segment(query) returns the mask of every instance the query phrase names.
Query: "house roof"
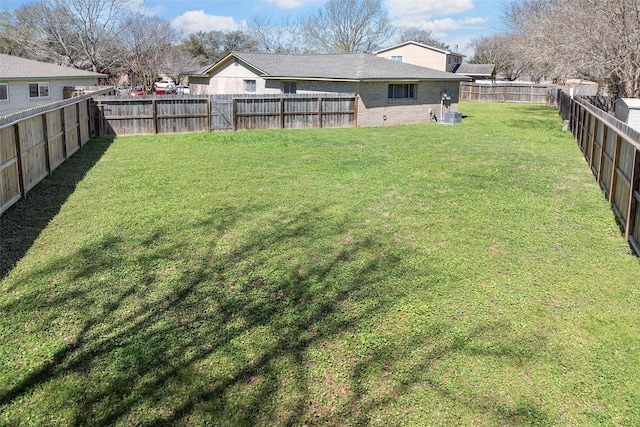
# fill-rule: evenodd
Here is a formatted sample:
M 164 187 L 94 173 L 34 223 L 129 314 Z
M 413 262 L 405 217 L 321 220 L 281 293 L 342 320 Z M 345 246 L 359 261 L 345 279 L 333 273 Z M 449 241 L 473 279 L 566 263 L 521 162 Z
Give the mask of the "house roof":
M 298 55 L 284 54 L 256 53 L 233 52 L 217 63 L 211 66 L 201 75 L 210 74 L 230 60 L 237 59 L 256 69 L 264 79 L 290 79 L 352 81 L 407 80 L 434 80 L 438 81 L 449 80 L 459 81 L 468 79 L 467 77 L 391 60 L 364 53 L 344 54 Z
M 374 52 L 376 55 L 384 52 L 402 47 L 408 45 L 412 44 L 416 46 L 435 51 L 443 54 L 452 55 L 463 57 L 463 55 L 459 53 L 450 51 L 432 46 L 422 43 L 414 41 L 408 41 Z
M 471 76 L 485 76 L 490 77 L 494 75 L 495 69 L 495 64 L 472 64 L 464 62 L 458 68 L 454 73 Z
M 17 80 L 41 78 L 52 79 L 75 78 L 104 78 L 108 77 L 107 75 L 78 69 L 70 67 L 56 65 L 9 55 L 0 54 L 0 80 Z

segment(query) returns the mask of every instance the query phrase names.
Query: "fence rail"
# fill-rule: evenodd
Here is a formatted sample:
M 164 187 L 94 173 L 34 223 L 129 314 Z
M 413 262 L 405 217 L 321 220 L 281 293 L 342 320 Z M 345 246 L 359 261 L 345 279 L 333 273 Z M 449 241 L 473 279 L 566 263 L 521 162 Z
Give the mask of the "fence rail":
M 605 112 L 582 100 L 575 99 L 571 101 L 570 115 L 571 129 L 588 163 L 600 186 L 606 195 L 623 228 L 625 236 L 637 254 L 640 255 L 640 132 L 634 130 Z
M 357 114 L 357 94 L 298 94 L 294 95 L 221 95 L 206 96 L 198 95 L 163 97 L 148 96 L 132 98 L 119 96 L 96 97 L 99 135 L 121 135 L 167 133 L 183 133 L 209 131 L 282 128 L 343 127 L 356 126 Z
M 0 214 L 26 195 L 26 193 L 90 140 L 92 135 L 91 114 L 91 104 L 94 93 L 41 107 L 21 113 L 3 117 L 0 121 Z

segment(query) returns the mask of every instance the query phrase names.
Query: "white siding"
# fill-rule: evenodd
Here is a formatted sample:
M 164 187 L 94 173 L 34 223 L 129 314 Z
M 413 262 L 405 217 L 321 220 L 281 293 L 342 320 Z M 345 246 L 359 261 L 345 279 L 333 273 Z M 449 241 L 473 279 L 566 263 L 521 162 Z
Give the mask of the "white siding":
M 8 83 L 8 91 L 9 97 L 8 101 L 0 101 L 0 115 L 7 115 L 16 112 L 63 100 L 63 91 L 64 87 L 82 86 L 98 86 L 98 79 L 94 78 L 89 79 L 42 80 L 44 79 L 19 81 L 17 80 L 0 80 L 3 83 Z M 47 81 L 49 85 L 49 97 L 43 98 L 29 98 L 29 83 L 46 83 Z

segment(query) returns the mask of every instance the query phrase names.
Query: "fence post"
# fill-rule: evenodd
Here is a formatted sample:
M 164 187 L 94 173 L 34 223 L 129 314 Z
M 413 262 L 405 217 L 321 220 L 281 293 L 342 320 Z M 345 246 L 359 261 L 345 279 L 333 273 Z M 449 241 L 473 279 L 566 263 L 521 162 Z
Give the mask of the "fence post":
M 26 193 L 24 183 L 24 179 L 22 159 L 22 153 L 21 149 L 20 136 L 19 123 L 13 124 L 14 131 L 14 143 L 16 152 L 18 169 L 18 175 L 21 198 L 26 198 Z
M 617 174 L 616 172 L 618 165 L 618 160 L 621 143 L 621 136 L 617 133 L 616 138 L 612 162 L 612 167 L 609 192 L 609 197 L 608 201 L 613 202 L 613 196 L 615 188 Z
M 64 107 L 60 109 L 61 120 L 62 134 L 62 141 L 64 156 L 65 160 L 68 160 L 67 140 L 66 135 L 66 123 L 65 116 Z
M 280 100 L 280 118 L 279 116 L 280 124 L 280 128 L 283 129 L 284 127 L 284 97 L 281 97 Z
M 634 195 L 635 189 L 639 187 L 640 175 L 640 153 L 638 149 L 634 149 L 633 165 L 630 180 L 629 205 L 627 210 L 627 214 L 625 228 L 625 239 L 629 240 L 630 231 L 633 224 L 632 215 L 635 216 L 635 210 Z
M 80 116 L 80 107 L 79 103 L 75 103 L 76 117 L 76 125 L 77 125 L 76 129 L 76 133 L 78 142 L 78 149 L 82 147 L 83 145 L 81 133 Z
M 352 127 L 357 127 L 358 117 L 358 112 L 359 98 L 359 94 L 356 93 L 354 99 L 354 118 L 352 123 L 353 123 Z
M 42 115 L 42 124 L 44 144 L 45 154 L 45 161 L 48 174 L 52 173 L 50 158 L 48 128 L 47 114 L 45 111 Z
M 211 104 L 212 100 L 209 96 L 206 100 L 207 102 L 207 117 L 205 123 L 206 121 L 206 127 L 205 131 L 207 132 L 211 132 Z
M 156 101 L 155 96 L 152 100 L 151 108 L 152 110 L 152 131 L 153 135 L 158 133 L 157 124 L 157 120 Z
M 318 127 L 321 128 L 323 127 L 322 118 L 322 101 L 323 103 L 322 97 L 319 97 L 317 106 L 318 108 Z
M 233 131 L 237 131 L 237 117 L 236 112 L 237 104 L 236 106 L 237 100 L 236 98 L 232 98 L 232 129 Z

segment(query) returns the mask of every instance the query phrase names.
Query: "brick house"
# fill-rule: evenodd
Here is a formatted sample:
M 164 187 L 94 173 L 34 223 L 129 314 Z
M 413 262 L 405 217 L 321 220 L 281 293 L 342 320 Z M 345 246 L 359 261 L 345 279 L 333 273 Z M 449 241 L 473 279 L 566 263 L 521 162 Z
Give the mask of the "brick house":
M 0 54 L 0 116 L 63 100 L 65 96 L 65 88 L 71 88 L 79 86 L 97 86 L 101 78 L 106 78 L 106 75 L 53 64 L 36 61 L 10 55 Z
M 451 95 L 449 110 L 457 112 L 460 81 L 468 81 L 468 77 L 390 60 L 363 53 L 345 54 L 300 55 L 232 52 L 220 61 L 189 76 L 191 94 L 216 94 L 353 93 L 358 94 L 358 126 L 371 126 L 416 123 L 429 121 L 429 110 L 440 112 L 442 95 L 445 90 Z

